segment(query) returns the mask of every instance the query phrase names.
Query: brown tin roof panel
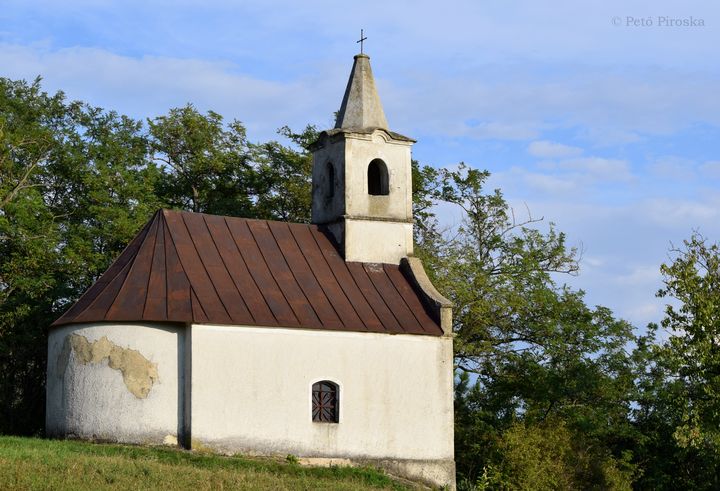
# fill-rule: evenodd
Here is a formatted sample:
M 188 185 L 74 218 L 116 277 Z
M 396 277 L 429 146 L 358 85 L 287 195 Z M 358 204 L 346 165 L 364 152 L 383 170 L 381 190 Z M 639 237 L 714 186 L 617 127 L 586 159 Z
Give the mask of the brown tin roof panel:
M 54 325 L 82 322 L 118 321 L 160 321 L 252 326 L 297 327 L 315 329 L 441 335 L 442 331 L 425 309 L 419 297 L 397 265 L 346 263 L 329 237 L 317 226 L 159 210 L 107 271 Z
M 302 251 L 310 269 L 316 277 L 318 285 L 322 290 L 327 299 L 332 299 L 332 307 L 336 313 L 343 327 L 354 326 L 364 327 L 365 325 L 335 277 L 324 257 L 308 226 L 300 224 L 288 224 L 289 229 Z
M 158 227 L 160 219 L 154 219 L 146 237 L 139 249 L 128 274 L 106 315 L 106 319 L 129 321 L 142 319 L 148 291 L 148 283 L 151 276 L 151 271 Z
M 173 242 L 184 270 L 190 282 L 191 287 L 201 306 L 202 310 L 208 319 L 216 319 L 218 323 L 229 324 L 233 322 L 221 300 L 211 279 L 200 257 L 199 252 L 184 219 L 184 213 L 165 213 L 166 222 L 168 225 Z M 193 305 L 193 316 L 197 310 Z
M 364 268 L 363 263 L 355 262 L 345 263 L 349 271 L 356 286 L 367 301 L 373 311 L 380 321 L 382 326 L 381 331 L 386 331 L 398 333 L 403 333 L 404 329 L 400 325 L 393 313 L 377 290 L 371 279 Z
M 202 266 L 206 272 L 212 286 L 213 300 L 220 300 L 217 309 L 221 309 L 227 313 L 234 324 L 253 324 L 254 320 L 247 307 L 216 247 L 213 237 L 206 224 L 202 214 L 184 214 L 183 219 L 199 257 Z M 196 292 L 200 297 L 200 292 Z M 207 302 L 202 301 L 203 305 Z
M 219 216 L 205 215 L 204 219 L 225 268 L 237 291 L 241 296 L 253 320 L 252 324 L 263 325 L 276 325 L 276 320 L 262 294 L 252 277 L 231 235 L 224 217 Z
M 420 299 L 411 285 L 397 266 L 384 264 L 383 267 L 388 277 L 416 319 L 419 327 L 423 332 L 429 334 L 434 332 L 437 327 L 436 323 L 428 313 L 422 303 Z
M 237 247 L 239 253 L 248 269 L 249 273 L 276 320 L 274 325 L 293 326 L 299 326 L 299 322 L 272 274 L 249 228 L 246 220 L 227 218 L 225 220 Z
M 65 318 L 74 318 L 87 310 L 100 294 L 104 293 L 109 285 L 117 276 L 122 275 L 119 285 L 121 286 L 130 264 L 134 258 L 138 249 L 143 242 L 148 231 L 157 216 L 157 214 L 149 221 L 102 276 L 81 296 L 79 300 L 64 313 L 55 323 L 57 324 Z
M 293 311 L 298 320 L 301 327 L 318 327 L 322 325 L 314 310 L 295 279 L 291 270 L 274 237 L 270 231 L 268 221 L 248 220 L 248 226 L 258 246 L 273 277 Z
M 422 334 L 424 333 L 417 320 L 408 307 L 405 301 L 400 295 L 389 279 L 382 264 L 363 264 L 365 271 L 380 295 L 397 320 L 403 332 L 417 334 Z
M 292 234 L 287 223 L 279 222 L 268 222 L 269 227 L 293 275 L 299 286 L 324 328 L 336 330 L 344 327 L 331 303 L 326 296 L 314 272 L 308 264 L 304 252 L 299 246 Z
M 147 287 L 147 293 L 143 313 L 143 319 L 150 319 L 167 320 L 167 300 L 168 296 L 167 287 L 167 279 L 165 247 L 165 227 L 159 226 L 157 228 L 150 272 Z
M 384 326 L 351 275 L 347 264 L 341 257 L 338 251 L 323 233 L 316 227 L 308 227 L 331 271 L 357 314 L 365 325 L 366 329 L 373 332 L 385 332 Z
M 166 319 L 169 321 L 180 322 L 187 322 L 188 317 L 192 319 L 191 289 L 189 280 L 181 263 L 168 228 L 164 227 L 164 236 L 166 267 L 166 278 L 165 278 L 167 294 L 166 303 Z

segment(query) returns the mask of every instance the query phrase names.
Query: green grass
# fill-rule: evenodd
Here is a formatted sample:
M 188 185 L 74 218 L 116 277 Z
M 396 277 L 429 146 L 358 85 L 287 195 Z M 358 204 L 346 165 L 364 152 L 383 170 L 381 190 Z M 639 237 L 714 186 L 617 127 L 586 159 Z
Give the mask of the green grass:
M 301 466 L 289 459 L 230 457 L 191 452 L 167 448 L 101 444 L 67 440 L 53 440 L 0 436 L 0 489 L 22 489 L 85 490 L 110 489 L 167 489 L 220 490 L 224 489 L 257 490 L 353 490 L 386 489 L 398 490 L 411 489 L 391 479 L 387 475 L 370 468 L 337 467 L 319 468 Z

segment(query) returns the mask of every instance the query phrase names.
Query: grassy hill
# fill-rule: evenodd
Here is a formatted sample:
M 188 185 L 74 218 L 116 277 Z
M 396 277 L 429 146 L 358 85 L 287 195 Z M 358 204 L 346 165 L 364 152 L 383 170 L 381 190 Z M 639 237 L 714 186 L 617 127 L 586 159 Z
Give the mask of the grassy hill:
M 341 467 L 319 468 L 305 467 L 287 460 L 264 458 L 230 457 L 183 451 L 167 448 L 98 444 L 76 441 L 66 441 L 0 436 L 0 489 L 96 490 L 101 489 L 185 489 L 202 490 L 206 489 L 285 490 L 355 490 L 388 489 L 397 490 L 412 489 L 373 469 Z

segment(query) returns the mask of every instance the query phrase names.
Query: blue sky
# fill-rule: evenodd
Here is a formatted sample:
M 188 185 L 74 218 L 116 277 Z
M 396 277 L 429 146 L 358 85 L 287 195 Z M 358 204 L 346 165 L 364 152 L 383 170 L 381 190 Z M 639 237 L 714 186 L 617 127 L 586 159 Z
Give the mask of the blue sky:
M 414 158 L 435 166 L 452 166 L 461 161 L 492 172 L 491 187 L 500 187 L 520 216 L 529 208 L 533 216 L 554 222 L 583 252 L 580 277 L 567 279 L 574 287 L 586 289 L 588 302 L 607 306 L 639 327 L 662 317 L 662 302 L 653 297 L 661 282 L 659 270 L 671 243 L 678 244 L 696 229 L 713 241 L 720 240 L 720 44 L 720 5 L 716 2 L 550 1 L 360 2 L 234 1 L 62 1 L 0 0 L 0 76 L 16 79 L 43 76 L 46 91 L 64 90 L 68 96 L 139 118 L 154 117 L 189 102 L 245 123 L 251 141 L 276 138 L 275 130 L 284 125 L 329 127 L 341 100 L 360 28 L 365 28 L 368 52 L 391 129 L 415 137 Z

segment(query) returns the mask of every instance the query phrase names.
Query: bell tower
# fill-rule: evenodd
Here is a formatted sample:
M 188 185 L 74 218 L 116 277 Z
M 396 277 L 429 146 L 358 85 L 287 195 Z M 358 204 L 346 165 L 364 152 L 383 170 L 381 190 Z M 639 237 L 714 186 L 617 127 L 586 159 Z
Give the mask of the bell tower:
M 413 255 L 411 147 L 415 140 L 390 131 L 375 85 L 368 56 L 364 54 L 356 55 L 334 129 L 323 131 L 313 146 L 312 203 L 312 223 L 326 225 L 339 244 L 346 261 L 400 264 L 401 258 Z

